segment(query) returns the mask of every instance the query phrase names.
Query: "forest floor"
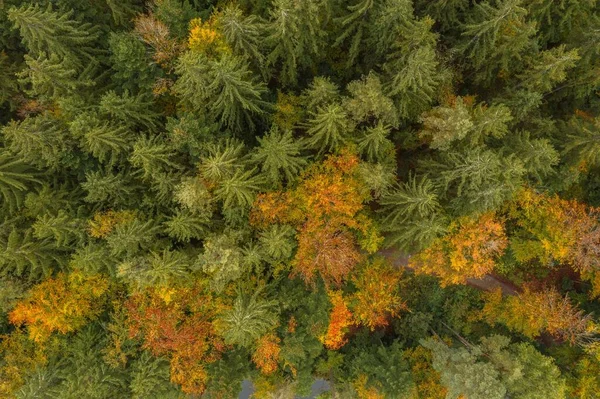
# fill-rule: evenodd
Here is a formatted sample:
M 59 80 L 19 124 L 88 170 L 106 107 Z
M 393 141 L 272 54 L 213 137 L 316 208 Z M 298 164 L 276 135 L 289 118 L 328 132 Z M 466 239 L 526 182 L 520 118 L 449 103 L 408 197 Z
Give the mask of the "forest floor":
M 495 275 L 490 274 L 480 278 L 471 278 L 467 279 L 467 284 L 480 290 L 491 291 L 497 288 L 501 289 L 503 295 L 516 295 L 519 291 L 517 286 Z M 379 251 L 379 254 L 386 258 L 390 263 L 396 267 L 411 270 L 408 266 L 410 255 L 404 254 L 394 249 L 387 249 Z

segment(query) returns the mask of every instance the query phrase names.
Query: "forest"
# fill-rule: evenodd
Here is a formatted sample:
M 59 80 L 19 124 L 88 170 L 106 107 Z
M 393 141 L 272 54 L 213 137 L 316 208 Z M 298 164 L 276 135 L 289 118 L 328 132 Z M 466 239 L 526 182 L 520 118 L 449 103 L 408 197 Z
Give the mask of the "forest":
M 244 385 L 252 384 L 252 399 L 290 399 L 309 396 L 314 381 L 326 381 L 329 388 L 318 399 L 600 399 L 600 0 L 0 0 L 0 399 L 237 399 Z

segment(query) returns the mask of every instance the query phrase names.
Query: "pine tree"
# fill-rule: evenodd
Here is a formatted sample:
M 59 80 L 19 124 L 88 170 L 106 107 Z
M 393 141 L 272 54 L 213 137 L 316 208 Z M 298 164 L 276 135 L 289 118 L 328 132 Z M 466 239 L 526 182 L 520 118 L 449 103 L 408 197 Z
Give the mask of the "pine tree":
M 475 147 L 465 152 L 450 152 L 441 154 L 440 161 L 423 161 L 420 167 L 423 171 L 431 173 L 432 179 L 444 192 L 455 212 L 464 213 L 475 211 L 483 211 L 493 209 L 511 197 L 521 185 L 523 176 L 526 172 L 521 161 L 514 157 L 502 157 L 491 151 Z
M 423 346 L 431 351 L 433 355 L 433 368 L 441 374 L 441 380 L 443 384 L 448 390 L 447 397 L 458 397 L 462 395 L 472 398 L 478 398 L 501 399 L 505 397 L 506 393 L 506 388 L 500 380 L 499 372 L 490 364 L 476 359 L 482 352 L 477 348 L 451 348 L 443 342 L 431 338 L 420 342 Z
M 521 81 L 520 85 L 531 91 L 546 93 L 550 91 L 555 85 L 564 81 L 567 76 L 567 70 L 572 69 L 580 59 L 577 48 L 566 52 L 566 46 L 562 45 L 539 53 L 538 59 L 531 61 L 531 65 L 519 77 Z
M 73 143 L 69 138 L 66 130 L 60 121 L 56 119 L 49 114 L 46 114 L 34 117 L 29 117 L 20 122 L 12 121 L 1 130 L 2 134 L 7 143 L 7 149 L 27 162 L 34 166 L 45 167 L 55 171 L 64 166 L 67 162 L 67 157 L 72 147 Z
M 32 279 L 50 275 L 52 272 L 65 266 L 66 260 L 62 254 L 56 251 L 52 241 L 48 240 L 36 240 L 34 239 L 32 230 L 20 231 L 13 227 L 8 233 L 0 236 L 0 274 L 12 274 L 20 276 L 25 275 Z
M 394 144 L 388 137 L 390 133 L 390 128 L 379 122 L 376 126 L 367 128 L 357 140 L 357 150 L 370 162 L 384 161 L 394 154 Z
M 294 233 L 294 229 L 288 225 L 273 225 L 267 230 L 261 233 L 259 238 L 260 248 L 267 256 L 269 260 L 274 263 L 289 260 L 292 256 L 295 245 L 293 238 Z
M 565 146 L 565 152 L 574 158 L 575 164 L 588 164 L 594 166 L 600 164 L 600 119 L 573 118 L 567 123 L 563 123 L 561 127 L 563 131 L 567 133 L 567 142 Z
M 311 114 L 312 118 L 307 121 L 307 132 L 309 136 L 306 140 L 306 146 L 318 150 L 320 155 L 326 152 L 332 152 L 341 148 L 347 140 L 354 127 L 348 117 L 346 110 L 339 104 L 332 104 L 319 108 L 317 112 Z
M 180 165 L 173 161 L 175 153 L 171 147 L 165 142 L 156 137 L 152 138 L 143 138 L 139 139 L 134 143 L 132 153 L 129 159 L 132 165 L 137 168 L 142 172 L 142 177 L 146 179 L 165 170 L 179 169 Z
M 239 279 L 244 271 L 243 253 L 239 244 L 240 238 L 236 231 L 231 233 L 211 236 L 206 239 L 203 244 L 203 251 L 196 260 L 193 267 L 196 270 L 201 270 L 211 278 L 211 287 L 218 292 L 222 291 L 229 282 Z
M 235 207 L 248 208 L 254 203 L 256 194 L 260 192 L 264 181 L 261 176 L 255 174 L 255 170 L 249 170 L 245 171 L 240 169 L 235 172 L 230 178 L 223 180 L 215 190 L 215 197 L 223 202 L 223 208 L 230 208 Z
M 277 322 L 276 313 L 276 302 L 260 298 L 261 288 L 253 294 L 249 295 L 241 290 L 238 290 L 237 296 L 231 309 L 220 315 L 220 321 L 222 325 L 223 332 L 222 333 L 226 343 L 230 344 L 234 344 L 247 347 L 251 345 L 259 338 L 275 326 Z
M 302 95 L 302 99 L 305 106 L 308 111 L 313 113 L 317 112 L 319 108 L 327 106 L 340 100 L 339 87 L 327 77 L 322 77 L 318 76 L 313 79 L 307 89 L 305 89 Z
M 32 171 L 31 167 L 20 159 L 12 156 L 4 150 L 0 152 L 0 192 L 4 203 L 12 210 L 16 209 L 22 204 L 25 194 L 31 187 L 31 185 L 40 182 Z
M 136 289 L 143 289 L 147 287 L 160 287 L 165 288 L 176 285 L 190 276 L 190 260 L 182 251 L 176 251 L 164 250 L 161 252 L 150 251 L 148 255 L 127 260 L 119 265 L 117 276 L 123 279 Z
M 56 216 L 47 214 L 37 218 L 36 222 L 32 225 L 34 237 L 43 240 L 47 238 L 53 239 L 57 248 L 75 246 L 79 243 L 83 242 L 85 234 L 84 235 L 83 221 L 61 210 Z
M 264 29 L 263 23 L 257 15 L 252 15 L 245 16 L 241 8 L 233 4 L 225 6 L 223 10 L 216 14 L 217 23 L 224 37 L 234 52 L 253 60 L 256 65 L 263 67 L 264 61 L 264 57 L 261 51 L 263 46 L 261 42 L 261 34 Z
M 294 140 L 291 131 L 280 132 L 276 126 L 273 126 L 270 131 L 263 136 L 257 138 L 259 145 L 256 150 L 252 155 L 252 161 L 260 166 L 262 172 L 270 184 L 277 186 L 283 182 L 284 178 L 287 183 L 295 181 L 304 167 L 305 167 L 308 161 L 300 155 L 301 146 L 299 141 Z
M 322 2 L 313 0 L 301 2 L 295 2 L 291 0 L 274 0 L 269 13 L 269 19 L 265 27 L 268 34 L 265 41 L 271 50 L 267 57 L 269 65 L 275 65 L 281 62 L 279 78 L 284 85 L 296 85 L 299 69 L 314 65 L 314 60 L 318 55 L 323 44 L 322 39 L 325 34 L 321 27 L 327 19 L 330 12 L 328 2 Z
M 544 138 L 531 138 L 530 132 L 523 131 L 516 134 L 511 137 L 509 151 L 513 151 L 516 155 L 523 163 L 528 175 L 539 182 L 541 182 L 555 171 L 554 169 L 560 160 L 560 156 L 558 152 L 548 140 Z
M 133 136 L 131 132 L 127 127 L 102 120 L 99 116 L 93 113 L 83 113 L 72 121 L 69 128 L 72 135 L 79 140 L 81 148 L 96 158 L 102 163 L 106 163 L 111 165 L 123 160 L 124 157 L 131 148 Z
M 165 230 L 169 236 L 178 241 L 183 242 L 188 242 L 192 239 L 199 239 L 204 237 L 207 232 L 207 225 L 209 225 L 209 220 L 203 215 L 197 215 L 183 211 L 177 210 L 177 212 L 166 221 L 164 223 Z
M 150 63 L 143 43 L 133 35 L 129 33 L 119 33 L 111 32 L 108 40 L 110 51 L 110 58 L 112 65 L 112 78 L 118 86 L 132 93 L 136 93 L 141 90 L 150 88 L 153 84 L 154 77 L 159 76 L 159 71 L 155 64 Z
M 265 84 L 256 82 L 248 68 L 247 64 L 242 58 L 231 55 L 224 55 L 218 60 L 211 60 L 204 56 L 200 56 L 191 51 L 182 55 L 179 59 L 176 71 L 180 76 L 173 88 L 180 98 L 182 102 L 190 105 L 194 111 L 201 114 L 206 112 L 222 126 L 238 131 L 242 130 L 243 124 L 251 127 L 255 125 L 251 116 L 263 114 L 267 105 L 261 98 L 265 90 Z
M 373 73 L 369 73 L 360 80 L 352 81 L 347 86 L 347 90 L 352 96 L 345 101 L 343 105 L 346 110 L 353 119 L 357 125 L 361 123 L 365 123 L 371 125 L 377 123 L 389 126 L 397 126 L 398 122 L 397 111 L 393 101 L 384 94 L 383 86 L 378 76 Z
M 114 174 L 109 171 L 93 171 L 86 174 L 86 180 L 81 183 L 81 187 L 87 192 L 85 199 L 86 202 L 103 204 L 111 206 L 133 203 L 134 198 L 132 195 L 135 191 L 136 187 L 131 184 L 130 178 L 123 173 Z
M 144 250 L 150 249 L 155 242 L 155 235 L 159 233 L 159 228 L 153 220 L 149 220 L 143 221 L 137 218 L 130 222 L 117 225 L 114 230 L 107 238 L 107 242 L 113 255 L 120 256 L 133 256 Z
M 431 181 L 425 177 L 418 179 L 414 176 L 410 176 L 407 182 L 398 184 L 381 197 L 380 202 L 382 206 L 381 213 L 386 216 L 381 221 L 381 229 L 388 233 L 387 240 L 387 245 L 396 246 L 405 251 L 421 249 L 428 246 L 434 239 L 446 232 L 446 219 L 442 212 L 438 199 L 437 190 Z
M 335 44 L 337 46 L 349 39 L 347 67 L 353 65 L 360 52 L 362 41 L 368 30 L 368 25 L 375 2 L 372 0 L 360 0 L 355 4 L 346 6 L 348 13 L 339 19 L 339 23 L 344 30 L 337 38 Z
M 523 0 L 501 0 L 495 4 L 488 1 L 476 4 L 470 17 L 462 28 L 463 41 L 459 47 L 461 52 L 467 57 L 474 68 L 483 70 L 481 78 L 488 79 L 493 76 L 498 70 L 507 71 L 520 59 L 521 54 L 534 49 L 534 42 L 531 37 L 535 34 L 535 24 L 526 20 L 527 10 L 521 5 Z
M 44 54 L 34 58 L 25 54 L 25 61 L 28 68 L 18 74 L 20 84 L 31 87 L 26 91 L 28 95 L 50 99 L 56 97 L 68 95 L 81 88 L 92 85 L 92 81 L 81 81 L 77 79 L 77 71 L 69 66 L 68 62 L 60 59 L 56 54 L 52 54 L 48 59 Z
M 129 384 L 129 388 L 132 394 L 132 399 L 177 399 L 180 395 L 175 386 L 170 383 L 169 378 L 169 361 L 162 357 L 155 357 L 145 350 L 131 365 L 131 380 Z
M 430 103 L 434 100 L 436 89 L 445 78 L 444 74 L 440 70 L 438 58 L 435 48 L 437 41 L 437 35 L 430 31 L 434 21 L 426 17 L 421 20 L 415 20 L 403 27 L 400 37 L 395 43 L 383 66 L 387 78 L 385 83 L 387 94 L 395 99 L 401 118 L 412 118 L 420 114 L 428 108 Z
M 365 388 L 369 387 L 374 388 L 380 397 L 399 397 L 408 396 L 414 388 L 414 384 L 408 364 L 403 354 L 402 347 L 397 341 L 388 346 L 379 345 L 377 346 L 366 347 L 353 358 L 350 366 L 352 375 L 357 377 L 364 376 L 366 381 Z
M 100 36 L 99 29 L 88 23 L 82 23 L 72 19 L 74 12 L 70 11 L 61 13 L 53 11 L 51 2 L 45 10 L 37 4 L 23 5 L 19 8 L 13 7 L 8 11 L 8 18 L 20 32 L 23 41 L 34 57 L 38 57 L 44 54 L 48 57 L 54 54 L 77 67 L 82 67 L 84 63 L 89 62 L 97 52 L 94 41 Z
M 118 120 L 127 126 L 139 126 L 151 130 L 156 129 L 158 116 L 153 110 L 153 102 L 147 98 L 144 92 L 134 97 L 126 90 L 122 95 L 118 95 L 115 91 L 110 91 L 102 96 L 100 103 L 100 111 L 105 114 Z

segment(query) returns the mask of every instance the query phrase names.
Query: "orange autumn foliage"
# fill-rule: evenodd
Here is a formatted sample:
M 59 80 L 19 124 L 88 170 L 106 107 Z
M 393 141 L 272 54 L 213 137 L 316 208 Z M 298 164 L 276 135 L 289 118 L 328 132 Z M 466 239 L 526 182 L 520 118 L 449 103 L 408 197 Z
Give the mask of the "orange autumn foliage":
M 537 338 L 544 330 L 558 339 L 566 341 L 572 344 L 583 341 L 591 332 L 592 324 L 589 316 L 572 304 L 568 298 L 563 296 L 554 289 L 545 289 L 537 293 L 526 286 L 521 294 L 515 296 L 503 297 L 500 289 L 484 294 L 485 304 L 479 316 L 491 324 L 500 323 L 504 324 L 512 331 L 519 332 L 530 338 Z
M 333 350 L 339 349 L 347 343 L 346 333 L 349 326 L 353 325 L 353 316 L 346 304 L 340 291 L 330 291 L 328 294 L 332 305 L 328 327 L 324 337 L 321 339 L 323 343 L 328 349 Z
M 314 165 L 304 174 L 299 185 L 290 191 L 263 194 L 259 195 L 253 207 L 251 219 L 253 225 L 262 228 L 274 223 L 285 223 L 294 225 L 298 232 L 298 249 L 292 264 L 294 269 L 293 275 L 299 274 L 309 283 L 313 282 L 318 273 L 326 283 L 340 285 L 345 278 L 363 258 L 358 245 L 369 252 L 375 252 L 381 240 L 372 222 L 364 212 L 364 202 L 369 199 L 369 193 L 362 185 L 357 177 L 359 158 L 348 150 L 344 150 L 338 155 L 328 157 L 323 163 Z
M 171 381 L 181 385 L 182 390 L 189 394 L 201 394 L 206 388 L 207 373 L 204 365 L 218 360 L 226 347 L 216 332 L 213 321 L 220 308 L 216 298 L 209 294 L 199 285 L 190 288 L 184 287 L 173 288 L 168 294 L 152 288 L 132 295 L 125 304 L 130 338 L 142 339 L 142 347 L 149 350 L 156 356 L 169 356 L 171 367 Z
M 493 271 L 496 264 L 496 259 L 502 255 L 508 244 L 503 225 L 492 212 L 481 215 L 478 219 L 463 218 L 452 224 L 447 235 L 436 240 L 430 247 L 414 256 L 409 260 L 409 266 L 419 273 L 435 275 L 440 277 L 442 286 L 453 284 L 465 284 L 468 278 L 479 278 Z
M 352 279 L 358 291 L 352 296 L 356 304 L 352 307 L 356 322 L 367 327 L 372 331 L 376 328 L 387 326 L 390 318 L 397 317 L 400 311 L 407 307 L 398 294 L 398 287 L 402 274 L 402 270 L 392 267 L 382 259 L 377 259 L 373 263 L 362 269 L 360 273 Z
M 277 370 L 278 366 L 279 355 L 281 350 L 279 337 L 272 333 L 265 335 L 258 340 L 257 347 L 252 356 L 252 360 L 261 372 L 266 375 L 274 373 Z
M 97 317 L 102 312 L 109 288 L 108 280 L 102 275 L 86 275 L 79 271 L 75 271 L 67 275 L 61 273 L 54 278 L 50 278 L 33 287 L 29 293 L 28 297 L 20 301 L 10 313 L 9 318 L 10 322 L 18 326 L 26 325 L 30 338 L 39 343 L 45 342 L 54 331 L 64 334 L 75 331 Z

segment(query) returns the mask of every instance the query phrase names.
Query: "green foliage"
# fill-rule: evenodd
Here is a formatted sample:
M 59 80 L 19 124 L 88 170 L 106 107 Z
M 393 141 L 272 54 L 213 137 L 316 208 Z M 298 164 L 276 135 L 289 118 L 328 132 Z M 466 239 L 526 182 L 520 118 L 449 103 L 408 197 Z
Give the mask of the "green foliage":
M 254 127 L 253 115 L 259 115 L 265 112 L 267 104 L 261 98 L 265 90 L 264 84 L 256 82 L 245 61 L 241 58 L 231 55 L 225 55 L 219 60 L 211 60 L 205 56 L 189 52 L 181 56 L 175 72 L 180 76 L 174 86 L 174 90 L 179 96 L 182 103 L 187 105 L 197 113 L 206 113 L 216 120 L 222 126 L 238 131 L 242 131 L 244 126 Z
M 223 326 L 223 335 L 226 343 L 249 347 L 259 338 L 275 326 L 277 322 L 276 311 L 276 301 L 266 300 L 260 297 L 261 290 L 257 290 L 254 294 L 250 295 L 238 289 L 237 295 L 232 308 L 221 315 L 220 320 Z
M 60 12 L 52 10 L 52 5 L 48 2 L 48 7 L 43 9 L 37 4 L 25 4 L 18 8 L 12 7 L 8 12 L 8 18 L 20 32 L 24 43 L 35 58 L 45 54 L 49 58 L 53 53 L 76 67 L 81 67 L 85 62 L 90 62 L 97 53 L 94 44 L 100 33 L 98 27 L 72 19 L 74 12 Z
M 308 162 L 300 155 L 301 147 L 300 142 L 294 139 L 290 131 L 280 132 L 276 126 L 273 126 L 270 131 L 262 137 L 257 138 L 259 145 L 256 150 L 252 155 L 253 162 L 260 165 L 261 171 L 270 184 L 277 186 L 285 180 L 287 182 L 294 182 Z
M 346 111 L 340 104 L 330 104 L 323 107 L 319 107 L 317 112 L 311 113 L 311 118 L 307 123 L 307 132 L 309 135 L 306 140 L 306 146 L 313 149 L 317 149 L 320 154 L 326 152 L 332 152 L 339 149 L 347 142 L 349 133 L 353 130 L 354 126 L 350 120 Z
M 9 209 L 14 209 L 18 207 L 22 204 L 26 191 L 33 184 L 41 182 L 35 176 L 31 167 L 20 159 L 12 156 L 3 150 L 0 154 L 0 191 L 4 204 L 8 205 Z

